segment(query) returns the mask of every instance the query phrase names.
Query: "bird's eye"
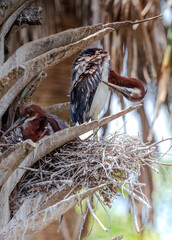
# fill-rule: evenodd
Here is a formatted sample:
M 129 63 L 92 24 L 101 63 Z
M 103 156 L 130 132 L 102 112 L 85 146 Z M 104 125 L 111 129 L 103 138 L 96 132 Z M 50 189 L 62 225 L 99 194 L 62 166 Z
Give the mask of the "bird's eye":
M 27 113 L 25 116 L 25 118 L 29 118 L 29 114 Z

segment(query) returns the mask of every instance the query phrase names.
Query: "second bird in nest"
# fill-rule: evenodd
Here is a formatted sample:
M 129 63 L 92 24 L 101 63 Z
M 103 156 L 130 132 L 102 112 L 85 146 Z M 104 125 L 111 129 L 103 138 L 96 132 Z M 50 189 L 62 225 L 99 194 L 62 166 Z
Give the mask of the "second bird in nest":
M 30 139 L 35 142 L 36 142 L 45 136 L 53 134 L 53 133 L 66 128 L 68 127 L 60 118 L 54 115 L 50 114 L 43 110 L 40 106 L 35 104 L 31 104 L 23 109 L 21 116 L 3 135 L 4 136 L 11 131 L 16 128 L 20 126 L 22 138 L 22 140 Z
M 71 120 L 74 122 L 82 123 L 91 119 L 97 119 L 99 114 L 103 109 L 107 99 L 109 87 L 117 91 L 129 100 L 136 102 L 142 100 L 146 93 L 143 84 L 140 80 L 133 78 L 129 78 L 123 77 L 117 74 L 111 69 L 110 64 L 110 58 L 106 51 L 102 49 L 96 48 L 88 48 L 90 49 L 83 50 L 73 63 L 72 70 L 72 80 L 70 93 L 71 113 Z

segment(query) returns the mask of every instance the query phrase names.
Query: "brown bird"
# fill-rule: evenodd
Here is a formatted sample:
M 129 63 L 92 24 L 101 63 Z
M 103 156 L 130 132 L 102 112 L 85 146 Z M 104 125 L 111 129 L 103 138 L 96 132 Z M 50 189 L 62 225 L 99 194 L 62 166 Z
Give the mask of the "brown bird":
M 129 78 L 123 77 L 117 74 L 111 69 L 110 64 L 110 58 L 106 51 L 102 49 L 96 48 L 88 48 L 90 49 L 83 50 L 73 63 L 72 70 L 72 80 L 70 94 L 70 104 L 71 120 L 74 122 L 82 123 L 90 119 L 97 119 L 99 114 L 103 109 L 107 99 L 109 87 L 121 93 L 125 97 L 129 100 L 135 102 L 139 101 L 143 99 L 146 93 L 143 84 L 140 80 L 133 78 Z
M 48 113 L 42 109 L 39 105 L 33 104 L 24 108 L 24 110 L 23 110 L 20 118 L 3 134 L 2 137 L 4 136 L 15 128 L 20 126 L 23 140 L 30 139 L 35 142 L 36 142 L 45 136 L 53 134 L 53 133 L 66 128 L 68 127 L 61 119 L 54 115 Z

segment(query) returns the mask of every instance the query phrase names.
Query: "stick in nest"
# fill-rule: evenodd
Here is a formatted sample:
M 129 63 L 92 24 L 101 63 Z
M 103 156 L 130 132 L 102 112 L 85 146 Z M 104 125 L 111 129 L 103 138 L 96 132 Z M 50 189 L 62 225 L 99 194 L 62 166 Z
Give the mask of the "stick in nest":
M 47 155 L 34 164 L 25 174 L 18 185 L 19 192 L 11 195 L 10 200 L 14 215 L 17 210 L 15 206 L 19 200 L 28 198 L 30 194 L 34 194 L 35 196 L 48 191 L 49 195 L 54 192 L 62 191 L 70 183 L 72 183 L 72 192 L 75 192 L 79 189 L 88 187 L 89 188 L 101 185 L 103 182 L 107 185 L 100 190 L 99 193 L 103 198 L 104 203 L 110 207 L 114 196 L 117 196 L 119 188 L 125 191 L 135 199 L 150 208 L 148 200 L 144 197 L 142 192 L 138 190 L 138 186 L 142 187 L 144 184 L 138 182 L 141 167 L 148 163 L 148 167 L 156 160 L 157 156 L 155 153 L 158 145 L 147 145 L 143 143 L 139 137 L 132 137 L 122 133 L 116 133 L 105 138 L 100 139 L 100 141 L 95 143 L 93 139 L 88 139 L 84 142 L 76 140 L 64 145 L 50 154 Z M 132 190 L 131 187 L 131 180 L 132 182 Z

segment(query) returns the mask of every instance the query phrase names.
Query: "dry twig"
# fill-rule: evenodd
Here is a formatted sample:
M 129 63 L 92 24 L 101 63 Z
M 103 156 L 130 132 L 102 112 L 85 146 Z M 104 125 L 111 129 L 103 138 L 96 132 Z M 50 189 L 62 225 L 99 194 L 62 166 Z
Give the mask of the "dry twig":
M 87 188 L 90 189 L 100 185 L 99 193 L 103 198 L 106 205 L 110 206 L 112 198 L 118 193 L 117 189 L 119 188 L 128 193 L 134 202 L 136 200 L 138 201 L 148 208 L 150 207 L 147 199 L 142 192 L 141 188 L 145 185 L 137 181 L 140 174 L 141 167 L 148 163 L 152 165 L 157 157 L 156 149 L 158 144 L 147 145 L 142 142 L 139 137 L 133 137 L 120 133 L 116 133 L 114 134 L 102 139 L 98 142 L 96 142 L 92 139 L 88 139 L 84 142 L 77 140 L 64 145 L 50 154 L 46 156 L 34 164 L 31 169 L 29 168 L 25 170 L 28 170 L 20 181 L 18 187 L 21 191 L 13 191 L 13 192 L 10 198 L 11 214 L 15 216 L 9 221 L 9 226 L 13 226 L 14 222 L 19 221 L 22 217 L 23 221 L 29 215 L 33 222 L 34 214 L 56 203 L 51 201 L 51 205 L 47 205 L 48 197 L 46 200 L 46 193 L 60 192 L 67 188 L 72 181 L 72 186 L 78 186 L 77 189 Z M 140 231 L 136 219 L 136 210 L 133 212 L 137 231 Z M 26 206 L 36 206 L 31 208 L 26 211 Z M 93 211 L 88 202 L 88 206 L 90 210 L 94 215 Z M 105 229 L 101 224 L 99 219 L 97 219 L 101 226 Z M 24 200 L 24 202 L 21 208 L 20 206 Z M 18 234 L 22 234 L 20 229 Z M 32 196 L 33 200 L 29 197 Z M 71 193 L 75 190 L 73 189 Z

